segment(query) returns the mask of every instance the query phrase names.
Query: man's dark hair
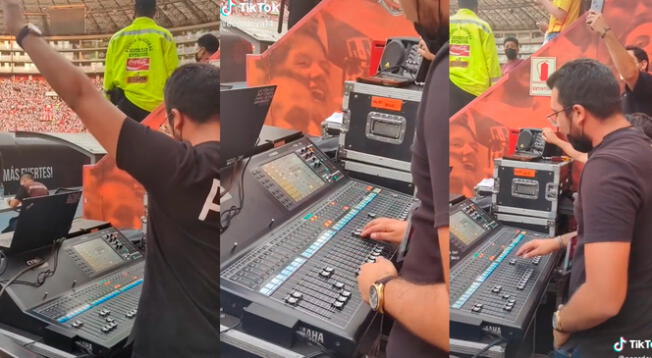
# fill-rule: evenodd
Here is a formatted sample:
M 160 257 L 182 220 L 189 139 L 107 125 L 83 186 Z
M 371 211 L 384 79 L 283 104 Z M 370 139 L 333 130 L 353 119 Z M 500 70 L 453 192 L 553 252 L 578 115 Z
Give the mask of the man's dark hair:
M 202 47 L 206 49 L 209 53 L 213 54 L 219 50 L 219 41 L 216 36 L 215 36 L 211 34 L 205 34 L 199 38 L 197 42 L 199 47 Z
M 155 0 L 135 0 L 135 13 L 137 17 L 148 17 L 152 18 L 156 15 L 157 1 Z
M 477 12 L 478 6 L 478 0 L 458 0 L 458 5 L 460 9 L 469 9 L 473 11 L 473 12 Z
M 514 37 L 508 37 L 504 40 L 503 44 L 505 45 L 509 42 L 514 42 L 517 46 L 518 48 L 519 44 L 519 41 Z
M 628 121 L 634 126 L 642 130 L 645 135 L 652 139 L 652 117 L 651 117 L 644 113 L 636 112 L 638 113 L 632 113 L 625 116 Z
M 572 105 L 583 105 L 587 110 L 600 119 L 605 119 L 616 113 L 622 113 L 622 103 L 619 84 L 609 68 L 595 60 L 583 58 L 568 62 L 548 78 L 547 84 L 550 89 L 557 88 L 559 95 L 559 102 L 565 109 L 566 115 L 570 115 Z
M 647 73 L 649 64 L 649 59 L 648 55 L 644 50 L 639 47 L 635 46 L 628 46 L 627 45 L 626 50 L 631 51 L 633 51 L 634 55 L 640 63 L 641 62 L 645 61 L 646 63 L 645 70 Z
M 201 123 L 206 123 L 215 117 L 219 117 L 220 107 L 220 70 L 215 66 L 209 64 L 193 63 L 184 65 L 178 68 L 167 81 L 165 89 L 165 101 L 168 114 L 173 109 L 177 109 L 184 114 L 190 117 L 194 122 Z

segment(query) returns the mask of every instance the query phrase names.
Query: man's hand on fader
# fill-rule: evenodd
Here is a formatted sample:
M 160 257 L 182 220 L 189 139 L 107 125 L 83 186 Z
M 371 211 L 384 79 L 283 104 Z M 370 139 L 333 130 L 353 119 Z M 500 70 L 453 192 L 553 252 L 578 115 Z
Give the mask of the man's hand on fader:
M 25 26 L 26 22 L 22 6 L 21 1 L 15 0 L 0 0 L 4 18 L 5 30 L 11 34 L 17 35 L 20 30 Z

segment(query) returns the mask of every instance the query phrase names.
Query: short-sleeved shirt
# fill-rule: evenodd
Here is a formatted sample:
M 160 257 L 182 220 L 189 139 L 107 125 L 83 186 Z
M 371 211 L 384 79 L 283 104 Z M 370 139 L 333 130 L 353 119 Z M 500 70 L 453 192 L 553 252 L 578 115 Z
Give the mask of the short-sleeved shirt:
M 400 273 L 401 277 L 410 282 L 420 284 L 435 284 L 444 282 L 442 262 L 437 232 L 437 228 L 449 225 L 448 198 L 449 189 L 448 126 L 448 46 L 444 45 L 438 52 L 430 68 L 417 118 L 416 138 L 412 148 L 412 173 L 420 205 L 415 210 L 412 217 L 408 251 Z M 409 357 L 414 358 L 425 358 L 448 357 L 448 353 L 442 351 L 413 334 L 396 320 L 391 332 L 387 349 L 387 358 Z M 439 319 L 449 319 L 445 316 Z M 438 319 L 436 315 L 431 319 Z
M 159 132 L 153 131 L 127 118 L 121 130 L 117 151 L 117 163 L 120 168 L 127 171 L 144 186 L 148 193 L 149 213 L 144 284 L 134 327 L 134 357 L 142 358 L 159 357 L 182 357 L 215 358 L 218 351 L 219 299 L 218 283 L 219 263 L 218 232 L 219 211 L 218 176 L 219 142 L 207 142 L 194 146 L 174 140 Z
M 503 75 L 505 75 L 511 71 L 519 65 L 525 60 L 521 59 L 516 59 L 513 61 L 509 61 L 505 63 L 502 67 L 502 71 Z
M 624 103 L 625 113 L 632 113 L 641 112 L 646 114 L 652 116 L 652 75 L 646 72 L 640 72 L 639 76 L 635 85 L 634 89 L 630 89 L 627 85 L 625 88 Z
M 586 281 L 585 262 L 585 246 L 593 243 L 604 242 L 627 242 L 631 244 L 626 299 L 620 312 L 614 317 L 591 329 L 574 333 L 569 344 L 578 345 L 582 356 L 591 357 L 603 357 L 614 356 L 613 344 L 623 337 L 630 339 L 641 337 L 648 339 L 652 336 L 652 242 L 652 179 L 652 142 L 638 128 L 628 127 L 609 133 L 591 153 L 581 176 L 579 196 L 576 201 L 575 214 L 578 224 L 578 246 L 573 262 L 569 291 L 571 295 Z
M 459 88 L 475 96 L 481 95 L 496 81 L 501 77 L 501 72 L 494 35 L 490 25 L 481 19 L 472 11 L 468 9 L 461 9 L 450 18 L 450 80 Z
M 15 196 L 16 200 L 22 201 L 27 198 L 43 196 L 49 195 L 48 188 L 43 184 L 39 182 L 35 181 L 30 184 L 31 185 L 25 186 L 21 185 Z
M 579 17 L 581 2 L 581 0 L 553 0 L 553 4 L 554 6 L 567 12 L 567 15 L 563 21 L 560 20 L 551 15 L 549 20 L 549 24 L 547 29 L 547 33 L 553 33 L 562 31 L 574 21 Z

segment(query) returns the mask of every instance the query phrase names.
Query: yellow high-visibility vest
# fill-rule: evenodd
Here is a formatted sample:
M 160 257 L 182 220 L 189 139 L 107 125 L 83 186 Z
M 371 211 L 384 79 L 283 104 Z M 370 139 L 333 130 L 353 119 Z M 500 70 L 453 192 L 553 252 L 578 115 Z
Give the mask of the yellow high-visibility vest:
M 104 78 L 104 89 L 106 93 L 115 88 L 119 88 L 123 90 L 127 99 L 143 110 L 151 112 L 163 102 L 165 83 L 179 64 L 176 45 L 174 39 L 168 30 L 157 25 L 153 19 L 146 17 L 138 17 L 127 27 L 114 34 L 109 43 L 106 58 L 106 66 Z
M 461 89 L 473 95 L 478 96 L 488 89 L 492 84 L 500 78 L 501 73 L 494 36 L 491 28 L 488 23 L 482 20 L 472 11 L 468 9 L 461 9 L 450 18 L 450 67 L 449 71 L 450 80 Z

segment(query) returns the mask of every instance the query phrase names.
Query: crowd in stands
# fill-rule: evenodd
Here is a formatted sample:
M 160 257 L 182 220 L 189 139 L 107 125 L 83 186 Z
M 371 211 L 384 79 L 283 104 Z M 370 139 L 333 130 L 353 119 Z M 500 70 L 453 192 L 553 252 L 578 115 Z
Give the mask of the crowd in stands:
M 0 132 L 28 131 L 37 132 L 79 133 L 85 130 L 80 120 L 72 110 L 54 93 L 49 85 L 41 78 L 0 78 Z M 99 91 L 101 87 L 101 79 L 93 79 Z

